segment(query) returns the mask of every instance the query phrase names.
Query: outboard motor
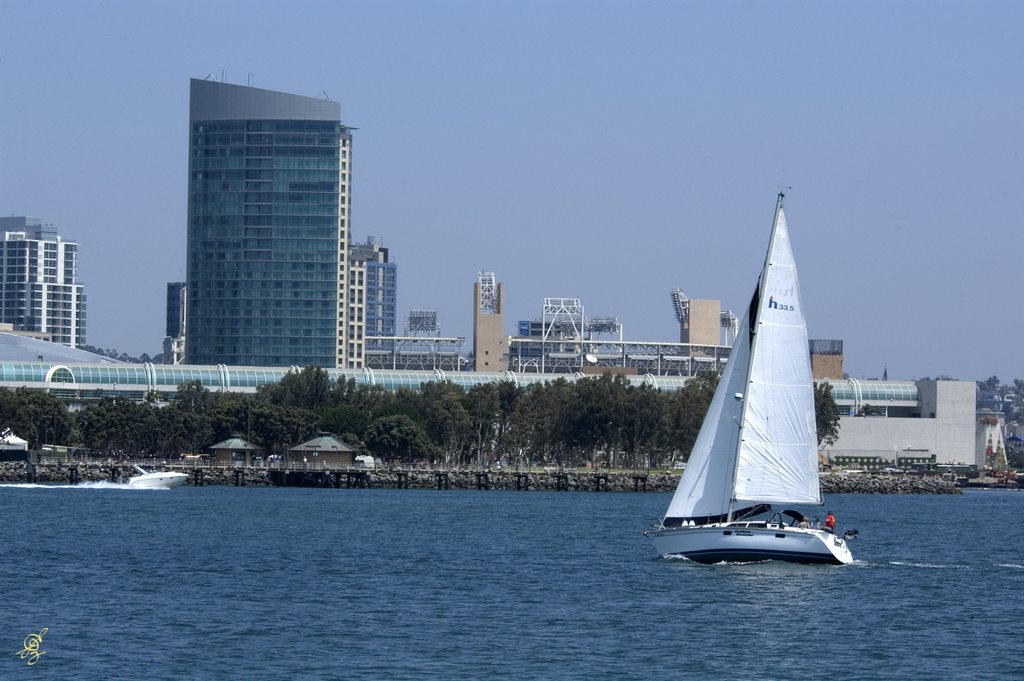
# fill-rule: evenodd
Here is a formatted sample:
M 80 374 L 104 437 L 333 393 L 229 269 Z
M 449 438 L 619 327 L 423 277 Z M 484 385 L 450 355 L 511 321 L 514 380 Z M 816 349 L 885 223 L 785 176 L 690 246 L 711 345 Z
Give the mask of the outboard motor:
M 859 531 L 855 529 L 846 529 L 844 532 L 843 538 L 848 541 L 856 538 L 859 533 Z

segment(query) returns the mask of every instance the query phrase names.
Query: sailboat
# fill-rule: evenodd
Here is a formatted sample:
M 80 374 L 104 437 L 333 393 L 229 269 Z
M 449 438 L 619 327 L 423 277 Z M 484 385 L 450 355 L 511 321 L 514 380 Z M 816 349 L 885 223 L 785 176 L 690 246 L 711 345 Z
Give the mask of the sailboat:
M 772 512 L 772 504 L 822 504 L 819 481 L 813 380 L 811 373 L 806 324 L 799 292 L 797 273 L 783 208 L 784 194 L 779 193 L 768 250 L 759 281 L 686 466 L 663 520 L 645 532 L 661 556 L 681 556 L 703 563 L 762 561 L 772 559 L 803 563 L 847 564 L 853 561 L 848 543 L 857 530 L 838 535 L 831 530 L 800 526 L 804 514 L 791 510 Z

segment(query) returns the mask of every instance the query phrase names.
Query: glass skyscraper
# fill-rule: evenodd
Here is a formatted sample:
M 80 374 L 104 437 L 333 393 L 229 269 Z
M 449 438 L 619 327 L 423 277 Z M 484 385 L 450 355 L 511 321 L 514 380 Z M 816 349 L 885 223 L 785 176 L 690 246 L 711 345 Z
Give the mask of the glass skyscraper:
M 337 102 L 193 78 L 190 95 L 187 287 L 185 359 L 186 363 L 267 366 L 361 367 L 361 332 L 349 318 L 348 289 L 349 193 L 351 130 L 340 121 L 340 106 Z

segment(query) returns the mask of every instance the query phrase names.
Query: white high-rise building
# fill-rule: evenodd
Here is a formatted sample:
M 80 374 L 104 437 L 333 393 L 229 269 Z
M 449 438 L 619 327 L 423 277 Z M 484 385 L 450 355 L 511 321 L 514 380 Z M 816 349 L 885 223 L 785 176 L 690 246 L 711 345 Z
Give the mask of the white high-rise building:
M 85 344 L 86 297 L 77 276 L 78 244 L 61 239 L 52 225 L 44 225 L 40 219 L 29 217 L 0 217 L 0 232 L 4 233 L 0 245 L 0 322 L 13 325 L 15 331 L 49 334 L 51 341 L 76 348 Z

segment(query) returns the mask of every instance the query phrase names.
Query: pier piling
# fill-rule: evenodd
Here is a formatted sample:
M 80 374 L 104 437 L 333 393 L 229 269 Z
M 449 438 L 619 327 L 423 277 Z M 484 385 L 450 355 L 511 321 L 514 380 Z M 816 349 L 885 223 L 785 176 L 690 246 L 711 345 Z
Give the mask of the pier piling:
M 346 471 L 346 488 L 371 488 L 371 481 L 368 473 L 364 471 Z

